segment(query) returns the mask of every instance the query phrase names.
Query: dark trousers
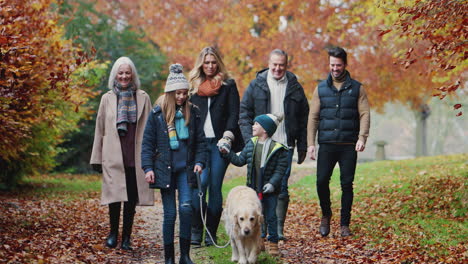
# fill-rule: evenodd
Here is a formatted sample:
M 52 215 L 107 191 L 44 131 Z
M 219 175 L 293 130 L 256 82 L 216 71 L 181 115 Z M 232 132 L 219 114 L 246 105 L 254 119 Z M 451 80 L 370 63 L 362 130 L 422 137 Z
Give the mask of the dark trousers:
M 278 233 L 277 224 L 278 226 L 276 211 L 277 202 L 278 198 L 278 194 L 274 193 L 269 193 L 271 194 L 264 194 L 262 201 L 263 212 L 265 219 L 265 220 L 267 227 L 267 231 L 268 235 L 267 240 L 276 243 L 278 243 Z
M 341 203 L 341 226 L 349 226 L 351 217 L 351 209 L 353 201 L 353 184 L 357 159 L 357 154 L 354 144 L 347 145 L 333 144 L 321 144 L 318 151 L 317 168 L 317 191 L 319 198 L 323 216 L 329 216 L 332 214 L 331 207 L 329 183 L 336 163 L 338 163 L 340 168 L 340 180 L 342 192 Z

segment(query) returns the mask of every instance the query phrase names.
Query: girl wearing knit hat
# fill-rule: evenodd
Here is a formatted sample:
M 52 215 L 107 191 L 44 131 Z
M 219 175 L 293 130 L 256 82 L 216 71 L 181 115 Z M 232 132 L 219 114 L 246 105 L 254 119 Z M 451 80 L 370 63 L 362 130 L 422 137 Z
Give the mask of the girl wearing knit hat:
M 208 166 L 201 176 L 201 189 L 203 193 L 202 202 L 202 208 L 200 208 L 200 199 L 198 195 L 198 190 L 194 192 L 192 200 L 194 209 L 194 216 L 192 226 L 192 244 L 201 245 L 203 234 L 201 215 L 206 213 L 207 219 L 206 226 L 205 245 L 209 246 L 215 244 L 217 239 L 216 235 L 221 216 L 223 199 L 221 189 L 226 170 L 229 163 L 219 155 L 218 145 L 227 145 L 235 151 L 240 151 L 244 144 L 238 123 L 240 99 L 236 84 L 229 74 L 217 49 L 213 47 L 204 47 L 198 56 L 194 66 L 189 75 L 190 91 L 190 101 L 200 107 L 202 124 L 207 139 L 208 153 Z M 206 195 L 208 191 L 208 204 Z
M 281 117 L 271 114 L 258 115 L 254 120 L 254 124 L 252 127 L 252 136 L 238 156 L 234 151 L 226 150 L 220 150 L 230 161 L 233 164 L 237 166 L 243 166 L 247 164 L 247 186 L 252 188 L 258 193 L 262 203 L 264 217 L 266 221 L 267 232 L 264 235 L 268 234 L 268 252 L 273 256 L 279 256 L 278 243 L 279 238 L 278 235 L 276 208 L 279 194 L 281 187 L 281 180 L 288 166 L 288 148 L 280 143 L 270 138 L 275 132 L 279 123 L 281 122 Z
M 148 119 L 144 133 L 142 145 L 142 167 L 145 172 L 145 177 L 151 188 L 160 189 L 162 198 L 164 215 L 163 226 L 163 236 L 165 257 L 166 263 L 175 263 L 174 256 L 174 232 L 176 216 L 176 188 L 178 193 L 180 230 L 180 263 L 193 263 L 189 257 L 192 213 L 192 192 L 197 186 L 196 173 L 201 173 L 206 163 L 205 137 L 201 123 L 199 109 L 187 100 L 189 85 L 183 73 L 183 67 L 179 64 L 174 64 L 170 66 L 170 71 L 165 88 L 165 93 L 158 100 Z

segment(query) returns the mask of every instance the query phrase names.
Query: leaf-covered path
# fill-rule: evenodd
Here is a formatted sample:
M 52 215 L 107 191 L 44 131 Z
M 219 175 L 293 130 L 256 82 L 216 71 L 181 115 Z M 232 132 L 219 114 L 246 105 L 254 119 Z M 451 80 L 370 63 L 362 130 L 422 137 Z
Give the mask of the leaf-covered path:
M 466 203 L 467 193 L 465 188 L 468 177 L 468 164 L 458 163 L 445 159 L 436 160 L 448 165 L 433 165 L 433 171 L 429 168 L 420 169 L 419 165 L 412 167 L 407 167 L 409 163 L 398 164 L 402 171 L 392 171 L 393 178 L 402 178 L 402 184 L 385 185 L 383 182 L 368 193 L 359 193 L 359 200 L 353 205 L 353 216 L 351 229 L 355 234 L 349 238 L 342 238 L 339 233 L 339 211 L 334 211 L 332 222 L 332 231 L 328 237 L 322 238 L 317 231 L 320 220 L 320 212 L 317 200 L 312 198 L 315 188 L 311 181 L 291 189 L 292 200 L 286 223 L 285 235 L 289 238 L 287 242 L 280 242 L 280 249 L 283 263 L 406 263 L 462 263 L 468 259 L 466 243 L 456 243 L 446 248 L 439 242 L 421 244 L 419 240 L 431 235 L 422 227 L 423 223 L 410 223 L 411 217 L 423 214 L 438 221 L 446 219 L 455 222 L 444 222 L 448 231 L 466 235 Z M 127 252 L 118 249 L 107 249 L 103 244 L 109 229 L 107 207 L 99 205 L 99 192 L 84 192 L 78 200 L 68 193 L 49 195 L 34 192 L 30 189 L 23 189 L 16 193 L 0 193 L 0 263 L 163 263 L 162 232 L 162 207 L 158 191 L 155 207 L 137 207 L 132 240 L 135 251 Z M 305 176 L 313 173 L 313 163 L 293 167 L 292 183 L 300 180 Z M 242 175 L 245 168 L 230 167 L 227 173 L 226 179 Z M 46 190 L 55 186 L 31 185 L 30 188 Z M 447 251 L 446 255 L 433 256 L 431 252 L 441 249 Z M 405 218 L 405 206 L 410 206 L 407 212 L 414 215 Z M 442 176 L 434 179 L 433 172 Z M 402 198 L 407 199 L 404 204 L 399 202 Z M 401 222 L 389 223 L 395 218 Z M 305 193 L 307 198 L 297 198 Z M 178 252 L 178 239 L 176 239 L 176 251 Z M 194 252 L 199 252 L 204 250 L 195 248 Z M 394 205 L 389 201 L 398 201 Z M 404 192 L 395 191 L 403 188 Z

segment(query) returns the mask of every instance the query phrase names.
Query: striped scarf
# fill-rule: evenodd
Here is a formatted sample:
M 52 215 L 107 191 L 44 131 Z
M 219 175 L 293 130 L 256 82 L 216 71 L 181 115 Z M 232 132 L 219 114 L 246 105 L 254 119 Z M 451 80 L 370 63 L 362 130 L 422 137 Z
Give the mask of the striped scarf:
M 136 90 L 135 85 L 131 84 L 124 90 L 119 83 L 115 81 L 113 89 L 114 93 L 118 96 L 117 115 L 117 129 L 120 136 L 125 136 L 127 133 L 127 123 L 136 123 L 137 119 L 137 108 L 135 94 Z

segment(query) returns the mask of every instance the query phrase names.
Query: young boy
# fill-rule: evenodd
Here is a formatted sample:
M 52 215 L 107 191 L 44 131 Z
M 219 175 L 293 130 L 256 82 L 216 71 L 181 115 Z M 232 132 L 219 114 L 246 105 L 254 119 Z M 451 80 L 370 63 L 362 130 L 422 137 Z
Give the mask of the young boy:
M 223 155 L 229 159 L 231 163 L 239 167 L 247 164 L 247 186 L 251 187 L 258 193 L 262 203 L 263 213 L 266 220 L 268 236 L 268 252 L 273 256 L 279 256 L 278 245 L 277 220 L 276 212 L 277 200 L 281 185 L 281 180 L 288 166 L 288 151 L 287 147 L 271 139 L 280 121 L 277 116 L 270 114 L 258 115 L 254 120 L 253 131 L 253 136 L 246 144 L 244 148 L 239 155 L 231 151 L 227 145 L 220 143 L 218 146 Z

